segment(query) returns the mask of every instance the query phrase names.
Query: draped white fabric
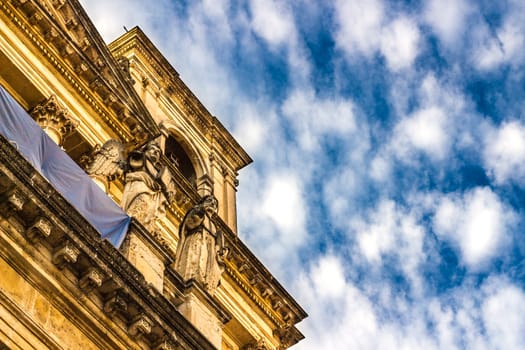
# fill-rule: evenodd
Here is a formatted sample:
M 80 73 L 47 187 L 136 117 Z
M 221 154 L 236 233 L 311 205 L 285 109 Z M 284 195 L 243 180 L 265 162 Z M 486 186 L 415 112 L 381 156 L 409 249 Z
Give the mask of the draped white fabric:
M 19 151 L 89 222 L 101 233 L 101 237 L 108 240 L 117 248 L 122 244 L 128 229 L 131 218 L 96 185 L 92 180 L 64 151 L 60 149 L 28 114 L 4 89 L 0 87 L 0 133 L 17 146 Z

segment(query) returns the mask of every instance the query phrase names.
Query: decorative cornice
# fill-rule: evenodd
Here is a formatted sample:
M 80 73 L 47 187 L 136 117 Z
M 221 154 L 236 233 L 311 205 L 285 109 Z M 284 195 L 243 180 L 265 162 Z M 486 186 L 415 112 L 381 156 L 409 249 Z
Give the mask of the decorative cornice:
M 93 109 L 118 137 L 127 142 L 141 143 L 146 139 L 158 135 L 160 131 L 151 116 L 109 52 L 102 39 L 80 5 L 77 0 L 53 0 L 53 10 L 44 3 L 33 0 L 15 0 L 11 2 L 0 1 L 0 8 L 4 13 L 51 64 L 56 70 Z

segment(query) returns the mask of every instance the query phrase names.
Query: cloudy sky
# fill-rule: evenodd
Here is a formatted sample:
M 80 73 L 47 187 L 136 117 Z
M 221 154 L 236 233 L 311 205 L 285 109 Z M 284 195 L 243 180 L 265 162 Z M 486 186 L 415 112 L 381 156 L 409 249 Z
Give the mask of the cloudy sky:
M 525 72 L 525 1 L 453 0 L 414 1 L 350 0 L 247 0 L 243 1 L 215 0 L 191 1 L 161 0 L 81 0 L 107 42 L 123 34 L 123 27 L 140 26 L 176 68 L 185 82 L 234 135 L 255 161 L 241 172 L 238 199 L 240 235 L 310 315 L 298 326 L 307 338 L 293 349 L 525 349 Z

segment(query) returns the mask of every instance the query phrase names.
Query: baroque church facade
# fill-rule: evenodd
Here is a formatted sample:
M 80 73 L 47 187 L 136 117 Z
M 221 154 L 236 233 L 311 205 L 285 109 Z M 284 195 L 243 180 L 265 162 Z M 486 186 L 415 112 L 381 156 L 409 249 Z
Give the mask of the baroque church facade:
M 290 348 L 304 337 L 295 325 L 308 315 L 237 236 L 236 195 L 238 171 L 253 161 L 224 126 L 201 103 L 180 78 L 177 72 L 138 26 L 106 45 L 78 0 L 0 0 L 0 349 L 244 349 L 277 350 Z

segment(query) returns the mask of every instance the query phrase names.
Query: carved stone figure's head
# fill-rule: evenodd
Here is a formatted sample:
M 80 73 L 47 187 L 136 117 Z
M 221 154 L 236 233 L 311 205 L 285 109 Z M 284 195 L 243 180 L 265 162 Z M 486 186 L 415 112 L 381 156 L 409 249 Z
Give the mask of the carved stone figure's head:
M 162 152 L 157 142 L 153 141 L 146 145 L 144 152 L 146 159 L 147 159 L 154 163 L 158 163 L 160 159 Z
M 203 197 L 202 197 L 199 203 L 210 217 L 214 216 L 217 212 L 218 208 L 218 200 L 212 195 L 207 195 Z

